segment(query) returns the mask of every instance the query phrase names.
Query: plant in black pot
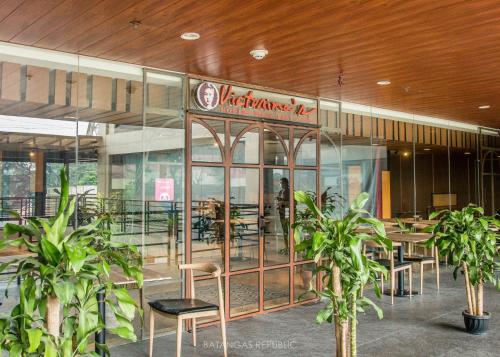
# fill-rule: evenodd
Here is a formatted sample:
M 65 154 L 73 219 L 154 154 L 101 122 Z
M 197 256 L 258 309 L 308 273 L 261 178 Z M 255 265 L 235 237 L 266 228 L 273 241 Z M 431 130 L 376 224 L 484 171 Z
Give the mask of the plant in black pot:
M 447 210 L 433 213 L 430 218 L 440 217 L 439 222 L 430 228 L 434 236 L 427 243 L 427 247 L 437 246 L 441 256 L 447 256 L 454 268 L 454 278 L 457 279 L 458 271 L 462 271 L 464 277 L 468 308 L 463 313 L 464 320 L 467 332 L 474 334 L 481 334 L 487 331 L 491 315 L 484 310 L 484 284 L 493 282 L 500 290 L 500 282 L 494 272 L 500 265 L 497 261 L 500 255 L 498 227 L 500 227 L 500 221 L 493 216 L 485 216 L 483 208 L 470 204 L 461 210 L 451 211 Z

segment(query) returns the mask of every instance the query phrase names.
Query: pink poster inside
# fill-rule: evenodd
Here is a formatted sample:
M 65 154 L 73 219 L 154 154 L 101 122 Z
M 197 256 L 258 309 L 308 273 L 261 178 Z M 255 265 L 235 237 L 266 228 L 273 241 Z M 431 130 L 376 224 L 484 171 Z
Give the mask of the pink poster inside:
M 174 179 L 172 178 L 156 178 L 155 183 L 155 200 L 158 201 L 173 201 L 174 199 Z

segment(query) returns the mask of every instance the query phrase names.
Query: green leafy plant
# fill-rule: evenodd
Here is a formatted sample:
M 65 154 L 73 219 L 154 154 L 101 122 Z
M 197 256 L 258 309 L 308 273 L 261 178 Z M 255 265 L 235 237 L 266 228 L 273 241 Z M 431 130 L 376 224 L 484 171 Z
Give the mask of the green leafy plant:
M 379 318 L 383 317 L 382 311 L 369 299 L 361 294 L 362 288 L 368 284 L 373 284 L 376 295 L 381 297 L 381 291 L 376 279 L 382 274 L 387 274 L 386 268 L 375 261 L 367 258 L 363 253 L 363 241 L 373 241 L 385 249 L 392 250 L 392 243 L 386 236 L 383 223 L 370 216 L 369 212 L 364 209 L 369 197 L 367 193 L 362 193 L 355 199 L 345 216 L 340 219 L 329 218 L 315 204 L 313 197 L 299 190 L 295 195 L 295 200 L 300 204 L 305 205 L 310 214 L 306 215 L 294 223 L 295 250 L 303 254 L 306 259 L 314 259 L 317 265 L 314 274 L 322 274 L 322 289 L 316 289 L 310 286 L 310 290 L 318 296 L 329 300 L 328 305 L 317 313 L 316 321 L 320 323 L 327 322 L 335 324 L 335 330 L 337 345 L 337 357 L 345 357 L 349 354 L 353 357 L 357 355 L 356 342 L 357 312 L 363 312 L 366 307 L 370 305 L 376 310 Z M 372 228 L 373 234 L 363 233 L 366 227 Z
M 118 266 L 125 276 L 130 277 L 142 285 L 142 258 L 136 247 L 112 241 L 110 228 L 113 218 L 101 208 L 90 224 L 72 230 L 69 225 L 75 210 L 75 198 L 69 200 L 69 187 L 67 173 L 62 169 L 60 174 L 61 178 L 60 202 L 56 216 L 50 219 L 36 218 L 27 218 L 27 225 L 6 224 L 3 231 L 4 239 L 0 241 L 0 249 L 11 246 L 23 248 L 28 252 L 27 257 L 16 259 L 0 265 L 0 272 L 13 267 L 15 272 L 10 280 L 21 279 L 19 303 L 12 309 L 10 315 L 0 318 L 0 348 L 9 351 L 11 356 L 60 356 L 64 357 L 94 355 L 89 350 L 89 342 L 92 335 L 104 327 L 104 322 L 98 311 L 97 292 L 104 292 L 106 297 L 105 303 L 113 314 L 118 326 L 109 330 L 125 339 L 136 341 L 132 323 L 138 309 L 135 302 L 125 289 L 115 287 L 108 279 L 113 266 Z M 106 345 L 100 345 L 101 349 L 109 353 Z M 11 239 L 14 234 L 17 238 Z
M 462 269 L 464 275 L 469 315 L 483 316 L 484 295 L 483 294 L 484 284 L 489 282 L 496 284 L 500 289 L 500 282 L 495 275 L 495 271 L 500 265 L 495 259 L 500 258 L 500 236 L 491 227 L 500 227 L 500 221 L 493 216 L 485 216 L 483 208 L 470 204 L 468 206 L 456 211 L 445 210 L 432 213 L 429 218 L 433 219 L 440 216 L 438 223 L 428 228 L 427 231 L 432 232 L 433 236 L 426 243 L 427 247 L 437 246 L 440 254 L 448 257 L 448 261 L 455 267 L 453 274 L 456 280 L 458 271 Z

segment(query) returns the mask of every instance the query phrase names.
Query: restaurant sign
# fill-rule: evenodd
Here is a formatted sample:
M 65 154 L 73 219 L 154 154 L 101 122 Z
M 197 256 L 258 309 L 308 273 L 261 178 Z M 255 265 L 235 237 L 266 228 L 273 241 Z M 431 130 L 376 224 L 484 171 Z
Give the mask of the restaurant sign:
M 208 112 L 277 120 L 290 121 L 299 123 L 314 124 L 318 124 L 317 115 L 317 101 L 313 99 L 298 97 L 287 95 L 235 86 L 228 84 L 220 84 L 212 82 L 191 79 L 190 83 L 191 91 L 191 108 Z

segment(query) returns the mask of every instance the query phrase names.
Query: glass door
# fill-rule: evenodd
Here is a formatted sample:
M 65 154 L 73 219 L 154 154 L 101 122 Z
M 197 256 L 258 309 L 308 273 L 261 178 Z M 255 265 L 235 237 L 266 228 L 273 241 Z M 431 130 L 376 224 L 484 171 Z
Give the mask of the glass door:
M 190 138 L 187 189 L 189 199 L 188 232 L 190 251 L 185 254 L 193 262 L 212 262 L 220 265 L 224 272 L 226 311 L 226 318 L 230 319 L 278 308 L 299 302 L 299 295 L 308 288 L 311 278 L 307 279 L 310 262 L 291 258 L 293 251 L 291 226 L 294 208 L 293 199 L 294 164 L 296 155 L 299 161 L 299 169 L 304 165 L 304 172 L 309 173 L 311 191 L 316 187 L 316 140 L 303 140 L 303 137 L 317 135 L 317 129 L 312 130 L 296 129 L 296 133 L 291 125 L 270 124 L 220 118 L 198 117 L 189 117 Z M 215 288 L 208 276 L 196 276 L 195 287 L 208 290 Z

